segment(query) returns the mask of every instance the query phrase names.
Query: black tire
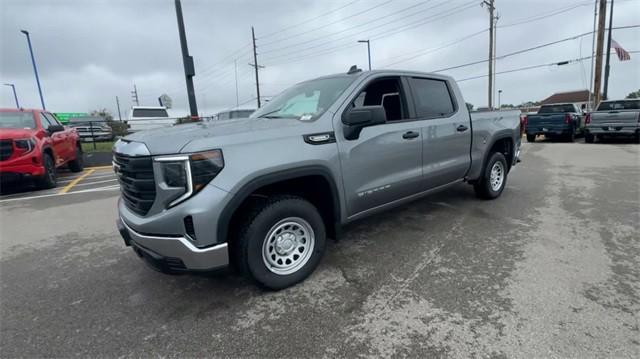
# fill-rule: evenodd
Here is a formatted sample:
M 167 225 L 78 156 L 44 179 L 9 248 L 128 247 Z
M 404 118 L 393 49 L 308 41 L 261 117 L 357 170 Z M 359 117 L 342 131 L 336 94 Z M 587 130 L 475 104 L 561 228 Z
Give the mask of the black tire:
M 527 138 L 527 142 L 535 142 L 536 136 L 537 135 L 533 135 L 527 134 L 526 137 Z
M 637 132 L 635 135 L 635 142 L 636 144 L 640 144 L 640 132 Z
M 264 200 L 258 200 L 246 209 L 245 217 L 239 224 L 236 238 L 232 239 L 231 247 L 233 264 L 242 274 L 251 278 L 261 286 L 271 290 L 280 290 L 296 284 L 308 277 L 315 269 L 319 263 L 324 253 L 326 241 L 326 232 L 323 220 L 316 207 L 303 198 L 287 195 L 277 195 Z M 292 249 L 290 263 L 276 263 L 269 267 L 267 261 L 277 261 L 282 256 L 277 250 L 277 233 L 291 234 L 296 237 L 294 242 L 283 244 Z M 298 260 L 298 267 L 290 268 L 291 273 L 277 273 L 273 271 L 284 270 L 277 268 L 277 264 L 294 264 Z M 307 224 L 307 235 L 295 236 L 296 226 L 286 228 L 287 223 L 298 223 L 298 234 L 305 230 Z M 272 252 L 271 259 L 262 255 L 265 249 Z M 270 232 L 278 228 L 283 225 L 283 232 L 276 232 L 270 237 Z M 303 243 L 307 243 L 306 251 L 301 250 Z M 273 246 L 268 246 L 269 240 L 273 241 Z M 309 239 L 313 233 L 313 240 Z
M 506 160 L 503 154 L 498 152 L 495 152 L 490 155 L 486 165 L 483 171 L 482 177 L 474 184 L 475 195 L 479 198 L 491 200 L 500 196 L 506 185 L 507 177 L 508 173 Z M 494 165 L 499 162 L 502 166 L 502 171 L 503 175 L 502 182 L 499 187 L 494 189 L 491 183 L 491 173 Z
M 68 163 L 68 167 L 71 172 L 80 172 L 84 170 L 83 154 L 81 146 L 80 146 L 78 142 L 78 146 L 76 148 L 76 158 Z
M 565 137 L 566 141 L 571 143 L 575 141 L 575 130 L 572 129 Z
M 586 133 L 585 136 L 585 142 L 588 143 L 594 143 L 595 138 L 593 134 L 589 133 Z
M 48 189 L 55 188 L 57 184 L 57 176 L 54 161 L 51 155 L 44 153 L 42 159 L 45 172 L 41 177 L 36 180 L 36 184 L 38 188 L 43 189 Z

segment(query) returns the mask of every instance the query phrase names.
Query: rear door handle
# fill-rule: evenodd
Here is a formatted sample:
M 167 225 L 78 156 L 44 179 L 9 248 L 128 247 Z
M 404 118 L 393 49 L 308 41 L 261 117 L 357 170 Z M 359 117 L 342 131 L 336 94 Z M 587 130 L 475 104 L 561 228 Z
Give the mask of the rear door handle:
M 417 138 L 419 136 L 419 132 L 409 131 L 405 133 L 404 132 L 403 137 L 402 135 L 403 139 L 410 139 Z
M 460 125 L 457 127 L 457 131 L 459 132 L 463 132 L 467 130 L 468 128 L 468 127 L 464 125 Z

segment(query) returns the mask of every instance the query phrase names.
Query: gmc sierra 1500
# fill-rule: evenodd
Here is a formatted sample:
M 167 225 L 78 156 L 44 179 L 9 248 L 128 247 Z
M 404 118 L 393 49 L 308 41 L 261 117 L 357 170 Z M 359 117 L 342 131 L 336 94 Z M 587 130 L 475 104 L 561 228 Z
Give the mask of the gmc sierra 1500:
M 519 111 L 493 112 L 470 115 L 456 82 L 448 76 L 406 71 L 361 71 L 353 68 L 348 73 L 324 77 L 300 83 L 285 91 L 246 119 L 190 124 L 132 134 L 114 144 L 114 167 L 121 185 L 118 226 L 126 244 L 155 268 L 165 272 L 204 271 L 232 265 L 264 287 L 280 290 L 306 278 L 317 266 L 323 254 L 327 237 L 335 238 L 339 235 L 340 225 L 412 200 L 463 181 L 473 184 L 479 198 L 494 199 L 503 192 L 509 171 L 518 160 L 520 144 Z

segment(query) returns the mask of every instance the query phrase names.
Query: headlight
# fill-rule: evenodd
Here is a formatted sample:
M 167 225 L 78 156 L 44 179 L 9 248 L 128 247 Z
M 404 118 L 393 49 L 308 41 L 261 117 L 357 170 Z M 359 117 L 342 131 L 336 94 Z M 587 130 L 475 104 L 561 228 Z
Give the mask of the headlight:
M 178 197 L 172 200 L 168 205 L 168 208 L 174 206 L 194 195 L 206 186 L 221 171 L 224 166 L 224 162 L 221 150 L 213 150 L 209 151 L 175 156 L 170 156 L 156 157 L 154 160 L 159 163 L 161 171 L 164 186 L 169 190 L 179 190 L 175 192 Z
M 21 154 L 25 154 L 30 152 L 34 150 L 35 148 L 36 143 L 34 139 L 32 138 L 28 138 L 24 139 L 18 139 L 14 140 L 15 144 L 16 147 L 21 150 Z

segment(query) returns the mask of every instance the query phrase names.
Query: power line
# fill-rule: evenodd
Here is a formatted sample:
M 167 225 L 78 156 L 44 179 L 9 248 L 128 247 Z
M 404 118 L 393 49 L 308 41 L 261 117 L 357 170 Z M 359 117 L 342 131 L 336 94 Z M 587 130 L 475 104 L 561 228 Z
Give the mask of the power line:
M 523 67 L 497 72 L 494 74 L 504 74 L 522 71 L 528 70 L 545 67 L 554 66 L 554 65 L 559 66 L 581 62 L 585 60 L 588 60 L 596 56 L 587 56 L 579 58 L 570 60 L 568 60 L 549 63 L 544 64 L 534 65 Z M 486 77 L 489 75 L 480 75 L 456 80 L 456 82 L 462 82 Z M 640 50 L 636 51 L 629 51 L 629 53 L 640 53 Z
M 458 6 L 427 17 L 417 22 L 412 23 L 410 27 L 420 26 L 455 14 L 459 14 L 459 11 L 469 9 L 477 4 L 475 0 L 461 6 L 466 7 L 462 9 Z M 314 52 L 295 57 L 284 63 L 289 63 L 323 54 L 334 52 L 329 50 L 338 50 L 345 49 L 350 47 L 357 46 L 357 44 L 352 44 L 350 40 L 348 43 L 324 49 Z M 384 30 L 376 34 L 369 37 L 372 41 L 390 36 L 407 29 L 407 25 L 402 25 L 402 26 Z M 305 51 L 328 44 L 345 39 L 353 38 L 357 35 L 365 33 L 369 30 L 367 29 L 362 31 L 310 47 L 304 50 L 299 50 L 294 52 Z M 269 58 L 268 60 L 272 60 L 278 58 L 287 56 L 289 54 L 284 54 Z M 383 25 L 377 25 L 376 29 Z M 399 21 L 399 19 L 392 21 L 393 22 Z M 391 23 L 390 21 L 384 25 Z M 439 4 L 441 5 L 447 2 Z
M 267 46 L 276 43 L 280 43 L 306 34 L 315 31 L 324 29 L 328 26 L 336 24 L 348 19 L 358 16 L 362 15 L 385 5 L 395 0 L 388 0 L 384 2 L 379 4 L 378 4 L 363 11 L 358 12 L 347 16 L 329 23 L 323 25 L 306 31 L 300 32 L 296 34 L 283 39 L 273 41 L 260 44 L 263 46 Z M 277 51 L 275 50 L 269 50 L 272 51 Z
M 347 7 L 361 0 L 354 0 L 344 5 L 326 12 L 310 19 L 305 20 L 301 22 L 286 27 L 277 31 L 269 33 L 258 38 L 259 39 L 267 38 L 272 36 L 286 31 L 290 29 L 299 27 L 301 25 L 305 25 L 320 18 L 330 14 Z
M 593 31 L 588 32 L 566 38 L 547 43 L 516 51 L 499 56 L 496 56 L 495 59 L 504 59 L 504 58 L 535 50 L 545 47 L 557 44 L 563 42 L 576 39 L 585 36 L 593 34 Z M 463 64 L 449 67 L 432 71 L 434 73 L 446 71 L 474 65 L 487 62 L 489 61 L 489 59 L 485 59 Z M 628 26 L 615 27 L 612 29 L 622 29 L 635 28 L 640 27 L 640 25 L 630 25 Z
M 448 3 L 447 1 L 442 2 L 442 3 L 432 6 L 409 15 L 403 16 L 387 22 L 353 33 L 334 39 L 326 41 L 310 46 L 270 57 L 269 60 L 288 56 L 292 53 L 297 53 L 306 51 L 334 43 L 341 40 L 350 39 L 357 35 L 359 35 L 371 30 L 377 30 L 383 27 L 400 21 L 418 14 L 435 8 Z M 320 40 L 325 40 L 329 37 L 337 35 L 375 22 L 387 18 L 391 15 L 385 15 L 345 29 L 325 35 L 306 41 L 293 44 L 279 48 L 278 50 L 282 50 L 307 44 Z M 396 12 L 394 14 L 401 13 L 416 6 L 414 5 Z M 430 19 L 443 13 L 429 15 L 426 19 Z M 277 50 L 269 50 L 262 53 L 271 53 Z M 452 8 L 444 12 L 453 10 Z M 419 21 L 425 20 L 424 18 Z M 423 5 L 423 3 L 417 5 Z M 392 28 L 391 30 L 396 30 Z

